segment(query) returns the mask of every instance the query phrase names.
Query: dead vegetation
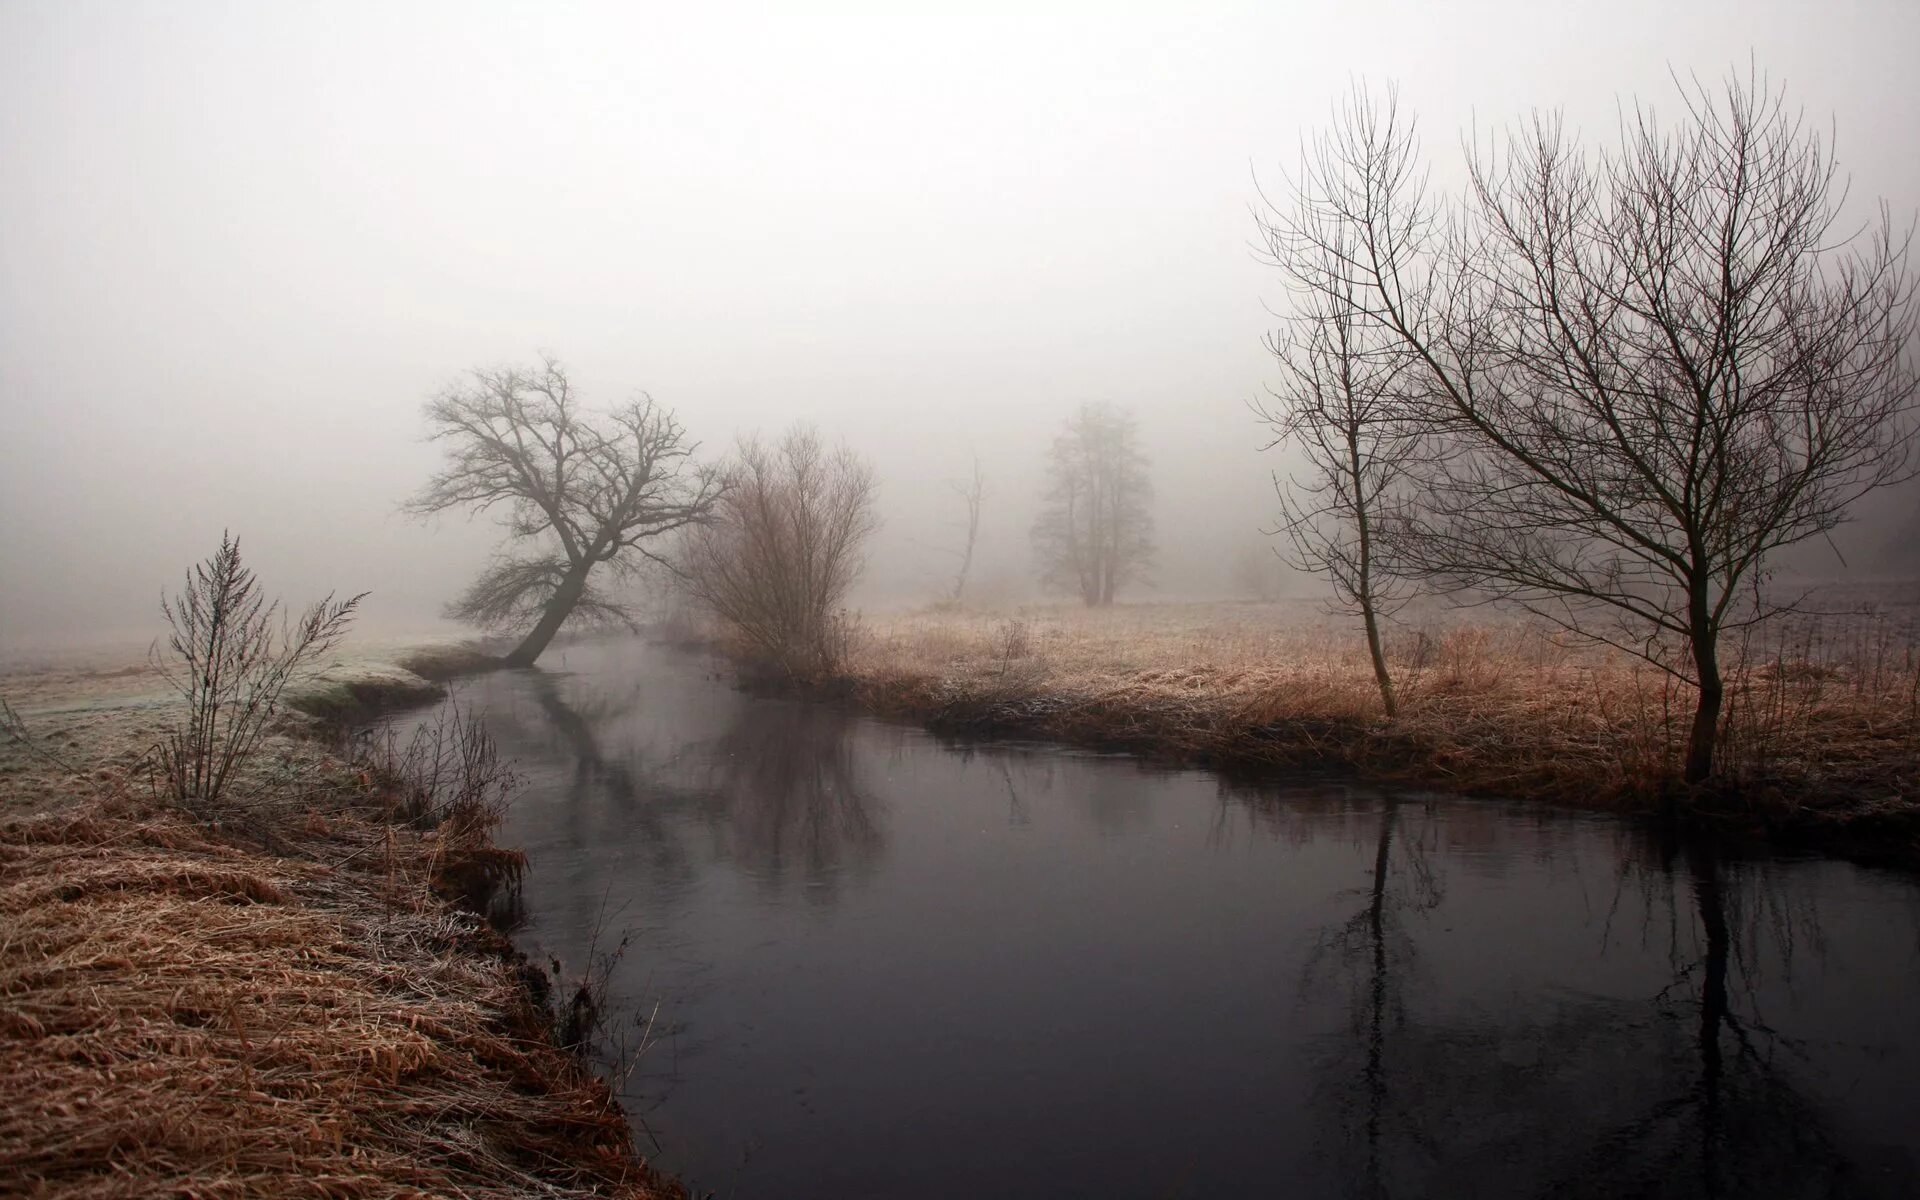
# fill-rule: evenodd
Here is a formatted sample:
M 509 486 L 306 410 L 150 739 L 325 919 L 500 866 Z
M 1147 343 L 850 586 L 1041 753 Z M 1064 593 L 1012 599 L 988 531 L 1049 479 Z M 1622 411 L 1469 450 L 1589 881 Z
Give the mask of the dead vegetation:
M 1627 807 L 1675 800 L 1693 706 L 1670 676 L 1631 656 L 1596 649 L 1530 623 L 1410 617 L 1387 640 L 1401 692 L 1399 720 L 1385 722 L 1371 668 L 1346 627 L 1285 605 L 1169 605 L 1090 612 L 1046 607 L 999 614 L 930 613 L 878 620 L 848 666 L 849 685 L 868 706 L 953 731 L 1038 736 L 1226 766 L 1337 767 L 1458 790 Z M 1920 795 L 1920 664 L 1910 610 L 1801 620 L 1743 644 L 1724 715 L 1725 759 L 1714 789 L 1687 795 L 1695 809 L 1765 820 L 1853 821 L 1911 813 Z
M 12 754 L 0 860 L 0 1072 L 15 1092 L 0 1112 L 0 1175 L 9 1190 L 33 1196 L 645 1196 L 674 1193 L 636 1159 L 627 1120 L 581 1058 L 555 1044 L 546 973 L 526 963 L 477 913 L 516 880 L 525 860 L 490 840 L 507 774 L 476 725 L 454 716 L 411 742 L 348 750 L 270 738 L 272 771 L 235 792 L 219 823 L 197 823 L 117 768 L 61 778 L 52 764 L 29 770 Z M 12 785 L 32 779 L 36 799 L 64 791 L 63 805 L 27 804 Z

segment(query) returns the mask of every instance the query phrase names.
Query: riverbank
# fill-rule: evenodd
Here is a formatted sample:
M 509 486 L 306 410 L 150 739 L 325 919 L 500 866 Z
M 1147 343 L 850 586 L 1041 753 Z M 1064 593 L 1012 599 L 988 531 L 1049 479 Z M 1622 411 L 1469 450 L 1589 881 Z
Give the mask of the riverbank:
M 824 691 L 851 696 L 866 709 L 956 735 L 1042 738 L 1224 769 L 1326 769 L 1452 791 L 1629 811 L 1660 811 L 1677 800 L 1697 819 L 1761 831 L 1826 836 L 1846 832 L 1920 847 L 1920 669 L 1907 614 L 1796 627 L 1748 646 L 1730 682 L 1718 788 L 1680 797 L 1675 783 L 1692 700 L 1684 686 L 1635 658 L 1598 651 L 1528 624 L 1455 621 L 1399 629 L 1390 644 L 1401 713 L 1388 722 L 1357 633 L 1300 605 L 1131 605 L 1104 610 L 1039 607 L 1001 613 L 931 612 L 869 619 L 864 636 Z
M 178 710 L 147 668 L 18 672 L 0 681 L 31 740 L 0 739 L 0 925 L 0 1072 L 17 1090 L 0 1114 L 0 1178 L 37 1196 L 427 1195 L 652 1197 L 680 1194 L 638 1159 L 629 1125 L 608 1088 L 552 1036 L 555 978 L 527 961 L 476 913 L 523 862 L 490 840 L 502 776 L 465 774 L 449 793 L 432 792 L 406 753 L 330 743 L 310 716 L 284 719 L 213 822 L 194 821 L 154 800 L 139 761 Z M 421 702 L 440 690 L 399 668 L 342 663 L 301 685 L 300 705 L 336 715 Z

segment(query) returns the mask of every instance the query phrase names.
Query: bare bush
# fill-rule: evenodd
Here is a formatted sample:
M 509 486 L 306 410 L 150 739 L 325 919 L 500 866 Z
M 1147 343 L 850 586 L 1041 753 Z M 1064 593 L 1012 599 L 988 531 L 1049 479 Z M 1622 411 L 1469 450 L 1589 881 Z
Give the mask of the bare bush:
M 742 441 L 726 475 L 726 486 L 709 523 L 692 531 L 684 544 L 679 566 L 684 591 L 717 619 L 744 648 L 792 678 L 815 678 L 832 672 L 842 660 L 854 625 L 842 605 L 863 566 L 863 543 L 877 527 L 874 505 L 875 480 L 871 467 L 845 446 L 828 448 L 813 429 L 801 425 L 771 445 L 754 437 Z
M 165 794 L 176 804 L 204 817 L 217 805 L 238 771 L 258 749 L 285 689 L 296 672 L 333 649 L 344 636 L 365 593 L 338 602 L 330 595 L 309 608 L 294 622 L 283 618 L 278 601 L 267 602 L 253 573 L 242 562 L 238 540 L 225 533 L 219 550 L 188 573 L 184 590 L 175 598 L 162 598 L 162 610 L 172 628 L 165 655 L 156 643 L 148 655 L 155 669 L 186 700 L 186 719 L 166 733 L 157 750 Z

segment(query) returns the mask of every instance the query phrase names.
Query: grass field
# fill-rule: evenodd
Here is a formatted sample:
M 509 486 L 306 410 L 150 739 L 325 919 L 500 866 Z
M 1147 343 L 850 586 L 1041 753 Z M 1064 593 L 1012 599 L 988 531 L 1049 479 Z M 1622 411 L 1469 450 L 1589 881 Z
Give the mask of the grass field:
M 1031 607 L 999 612 L 937 611 L 870 616 L 841 682 L 877 710 L 960 730 L 1014 732 L 1228 765 L 1324 765 L 1458 789 L 1609 805 L 1646 806 L 1672 795 L 1693 702 L 1691 687 L 1642 660 L 1526 621 L 1457 608 L 1403 616 L 1387 639 L 1402 710 L 1396 722 L 1386 722 L 1356 624 L 1306 603 Z M 1719 780 L 1711 803 L 1718 811 L 1849 819 L 1912 812 L 1920 798 L 1920 657 L 1909 590 L 1826 598 L 1829 615 L 1799 617 L 1733 643 Z

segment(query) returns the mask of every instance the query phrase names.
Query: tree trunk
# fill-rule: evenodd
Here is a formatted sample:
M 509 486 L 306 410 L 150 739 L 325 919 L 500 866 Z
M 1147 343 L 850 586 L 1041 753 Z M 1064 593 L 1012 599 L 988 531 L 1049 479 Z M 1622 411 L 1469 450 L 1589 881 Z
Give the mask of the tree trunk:
M 1385 714 L 1390 721 L 1397 717 L 1397 705 L 1391 676 L 1386 663 L 1376 614 L 1371 599 L 1363 599 L 1362 606 L 1364 626 L 1376 681 L 1382 697 Z
M 1724 691 L 1723 682 L 1717 659 L 1717 639 L 1708 619 L 1704 594 L 1697 594 L 1690 603 L 1692 653 L 1695 661 L 1698 696 L 1686 753 L 1683 779 L 1689 786 L 1702 783 L 1711 777 Z
M 591 561 L 574 564 L 563 578 L 537 624 L 503 661 L 510 667 L 530 667 L 545 650 L 584 594 Z

